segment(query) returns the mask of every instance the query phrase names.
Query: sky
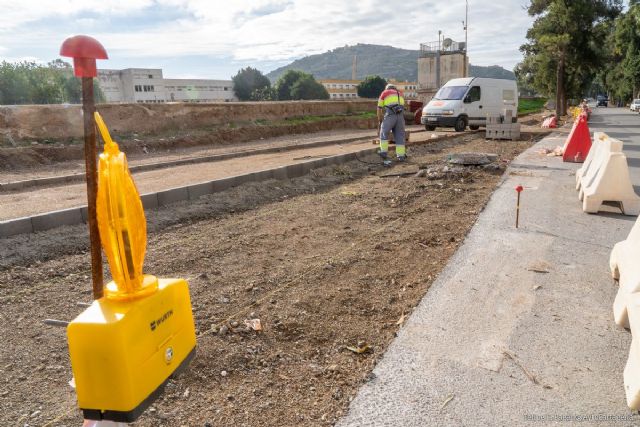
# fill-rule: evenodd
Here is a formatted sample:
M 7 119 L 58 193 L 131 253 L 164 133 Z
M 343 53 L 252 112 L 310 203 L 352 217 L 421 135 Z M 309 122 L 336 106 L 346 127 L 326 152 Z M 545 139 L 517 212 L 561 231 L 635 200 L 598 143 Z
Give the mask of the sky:
M 302 57 L 357 43 L 390 45 L 398 48 L 419 49 L 419 43 L 438 40 L 438 29 L 447 37 L 464 42 L 465 0 L 436 1 L 432 0 L 399 1 L 379 0 L 136 0 L 0 0 L 0 61 L 32 60 L 45 63 L 59 57 L 59 48 L 66 37 L 79 34 L 89 35 L 99 40 L 108 52 L 109 60 L 98 61 L 98 68 L 163 68 L 164 78 L 197 78 L 228 79 L 243 67 L 252 66 L 266 73 Z M 529 0 L 469 0 L 469 61 L 475 65 L 499 65 L 511 70 L 522 58 L 519 48 L 532 21 L 525 11 Z

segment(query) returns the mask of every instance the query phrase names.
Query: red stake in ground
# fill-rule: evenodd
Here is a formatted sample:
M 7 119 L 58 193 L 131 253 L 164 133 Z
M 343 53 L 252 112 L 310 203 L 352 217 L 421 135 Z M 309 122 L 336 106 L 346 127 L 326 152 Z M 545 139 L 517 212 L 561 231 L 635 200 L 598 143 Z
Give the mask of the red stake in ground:
M 520 227 L 519 226 L 519 220 L 520 200 L 520 195 L 524 188 L 520 185 L 518 185 L 515 189 L 517 193 L 517 197 L 516 214 L 516 228 Z
M 67 38 L 61 46 L 60 55 L 73 58 L 75 76 L 80 77 L 82 81 L 83 108 L 86 174 L 88 202 L 88 220 L 91 248 L 92 282 L 94 299 L 102 298 L 103 290 L 102 259 L 96 212 L 97 182 L 97 165 L 96 128 L 94 116 L 95 108 L 93 85 L 93 78 L 97 76 L 96 59 L 108 59 L 106 51 L 98 41 L 88 36 L 81 35 Z

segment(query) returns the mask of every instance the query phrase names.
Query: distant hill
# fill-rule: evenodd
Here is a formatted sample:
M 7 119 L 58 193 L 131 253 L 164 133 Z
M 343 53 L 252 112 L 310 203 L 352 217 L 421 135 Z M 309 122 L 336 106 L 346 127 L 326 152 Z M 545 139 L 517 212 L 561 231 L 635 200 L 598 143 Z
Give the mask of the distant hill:
M 272 71 L 266 75 L 273 83 L 285 72 L 290 69 L 299 70 L 312 74 L 317 79 L 350 79 L 354 54 L 357 55 L 357 78 L 361 79 L 369 75 L 379 75 L 387 79 L 391 79 L 417 81 L 417 60 L 419 56 L 419 50 L 411 50 L 396 48 L 389 46 L 362 44 L 358 44 L 354 46 L 347 46 L 335 49 L 322 54 L 311 55 L 297 60 L 290 64 Z M 514 73 L 499 66 L 491 66 L 487 67 L 470 65 L 470 75 L 476 77 L 501 78 L 515 80 Z

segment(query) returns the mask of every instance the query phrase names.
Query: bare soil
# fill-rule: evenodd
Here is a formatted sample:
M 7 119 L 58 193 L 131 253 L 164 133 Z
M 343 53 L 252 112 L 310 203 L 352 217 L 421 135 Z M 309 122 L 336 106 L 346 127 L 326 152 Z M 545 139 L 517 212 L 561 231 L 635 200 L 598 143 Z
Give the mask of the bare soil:
M 477 133 L 410 149 L 410 162 L 384 170 L 374 155 L 344 165 L 315 170 L 311 175 L 297 179 L 249 184 L 187 204 L 178 204 L 149 213 L 149 238 L 145 272 L 163 277 L 185 277 L 189 280 L 198 337 L 197 356 L 183 376 L 171 381 L 161 397 L 134 426 L 331 426 L 344 413 L 360 385 L 372 379 L 371 372 L 407 316 L 411 313 L 466 235 L 497 185 L 508 162 L 543 135 L 523 134 L 523 141 L 488 141 Z M 75 303 L 90 301 L 89 260 L 85 227 L 58 228 L 49 232 L 0 240 L 0 337 L 5 344 L 0 348 L 0 425 L 59 426 L 80 425 L 81 419 L 69 381 L 71 374 L 64 330 L 42 326 L 43 318 L 71 319 L 82 310 Z M 495 152 L 500 158 L 492 168 L 469 167 L 443 173 L 447 152 Z M 430 177 L 385 177 L 381 175 L 409 173 L 429 167 L 437 172 Z M 248 331 L 242 321 L 255 317 L 262 320 L 263 332 Z M 347 348 L 368 345 L 371 349 L 358 355 Z

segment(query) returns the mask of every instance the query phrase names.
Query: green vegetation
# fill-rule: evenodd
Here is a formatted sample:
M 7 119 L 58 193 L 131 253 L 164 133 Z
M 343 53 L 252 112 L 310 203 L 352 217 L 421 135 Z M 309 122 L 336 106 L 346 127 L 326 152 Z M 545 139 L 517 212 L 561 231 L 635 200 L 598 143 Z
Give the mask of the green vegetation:
M 417 81 L 417 61 L 420 55 L 419 50 L 410 50 L 378 45 L 358 44 L 354 46 L 347 46 L 335 49 L 322 54 L 308 56 L 295 61 L 290 64 L 268 73 L 267 77 L 273 82 L 277 81 L 287 70 L 300 70 L 313 75 L 318 79 L 351 79 L 353 59 L 357 55 L 357 78 L 361 79 L 369 75 L 378 75 L 386 79 L 392 78 L 400 80 Z M 470 75 L 476 77 L 487 77 L 492 78 L 515 79 L 515 75 L 510 71 L 498 66 L 483 67 L 470 65 Z
M 255 98 L 261 98 L 265 96 L 269 97 L 271 93 L 270 88 L 272 83 L 258 70 L 251 67 L 240 69 L 238 72 L 232 79 L 236 96 L 242 101 L 253 100 L 263 100 Z
M 73 75 L 73 70 L 70 64 L 58 59 L 44 66 L 31 62 L 25 62 L 11 63 L 4 61 L 0 64 L 0 105 L 38 104 L 81 103 L 81 81 Z M 94 96 L 97 102 L 104 102 L 104 95 L 94 80 Z
M 377 76 L 367 76 L 357 87 L 357 92 L 359 97 L 366 98 L 378 98 L 382 92 L 385 88 L 387 81 L 381 77 L 376 75 Z
M 602 63 L 603 67 L 594 83 L 591 93 L 593 97 L 606 91 L 616 100 L 628 101 L 636 97 L 640 89 L 640 0 L 631 0 L 627 11 L 621 14 L 615 21 L 607 26 L 607 38 L 602 51 L 603 55 Z
M 534 113 L 542 111 L 543 107 L 547 100 L 543 98 L 534 98 L 532 99 L 520 99 L 518 106 L 518 114 L 525 114 Z
M 300 100 L 329 99 L 329 95 L 326 89 L 321 84 L 317 82 L 313 76 L 302 71 L 296 70 L 287 70 L 278 80 L 275 85 L 275 93 L 278 100 Z
M 615 19 L 622 11 L 622 0 L 575 0 L 568 2 L 564 0 L 531 0 L 527 13 L 536 19 L 527 33 L 528 42 L 521 47 L 525 59 L 515 68 L 521 87 L 531 87 L 544 96 L 556 96 L 556 111 L 558 115 L 564 115 L 570 98 L 579 99 L 588 89 L 593 79 L 603 66 L 603 52 L 610 48 L 605 42 Z
M 258 119 L 253 122 L 254 125 L 265 126 L 284 126 L 306 124 L 327 121 L 341 118 L 345 118 L 351 120 L 371 119 L 376 117 L 376 113 L 372 111 L 368 112 L 364 112 L 356 114 L 336 115 L 318 116 L 320 115 L 308 115 L 296 117 L 292 117 L 280 120 L 270 121 L 263 119 Z

